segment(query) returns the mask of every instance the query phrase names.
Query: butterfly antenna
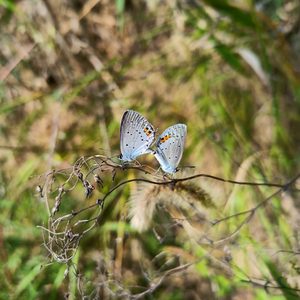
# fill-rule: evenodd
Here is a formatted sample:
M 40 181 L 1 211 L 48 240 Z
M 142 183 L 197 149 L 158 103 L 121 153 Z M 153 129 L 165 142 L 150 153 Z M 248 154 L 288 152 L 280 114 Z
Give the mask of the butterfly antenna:
M 175 168 L 177 169 L 178 172 L 180 170 L 178 169 L 187 168 L 195 168 L 195 166 L 183 166 Z
M 159 136 L 159 134 L 157 133 L 159 129 L 160 128 L 156 128 L 155 133 L 155 135 Z

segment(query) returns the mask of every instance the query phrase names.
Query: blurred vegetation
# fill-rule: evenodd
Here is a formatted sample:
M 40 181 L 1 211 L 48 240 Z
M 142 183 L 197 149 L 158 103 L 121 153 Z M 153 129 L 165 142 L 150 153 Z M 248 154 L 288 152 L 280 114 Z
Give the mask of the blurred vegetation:
M 141 299 L 299 299 L 299 194 L 300 182 L 297 178 L 300 162 L 300 7 L 299 0 L 250 1 L 201 0 L 197 1 L 109 0 L 66 1 L 48 0 L 23 1 L 1 0 L 0 5 L 0 242 L 0 299 L 61 299 L 68 294 L 70 299 L 127 299 L 148 291 Z M 163 190 L 155 191 L 157 203 L 147 231 L 139 233 L 130 226 L 128 215 L 129 199 L 139 201 L 145 191 L 153 193 L 152 186 L 136 182 L 122 186 L 107 197 L 97 226 L 81 239 L 77 253 L 69 264 L 69 274 L 64 277 L 67 266 L 56 262 L 43 245 L 43 231 L 38 226 L 46 226 L 57 195 L 58 182 L 53 183 L 53 192 L 48 195 L 49 210 L 35 187 L 42 183 L 34 176 L 70 167 L 83 155 L 103 154 L 114 158 L 119 152 L 119 130 L 122 114 L 127 109 L 133 109 L 144 115 L 161 134 L 170 125 L 185 123 L 188 129 L 187 141 L 180 166 L 195 166 L 195 169 L 183 169 L 174 176 L 178 178 L 202 173 L 242 182 L 286 184 L 295 181 L 283 189 L 265 186 L 242 186 L 200 177 L 173 191 Z M 56 218 L 92 205 L 116 185 L 129 179 L 149 177 L 139 170 L 118 171 L 113 182 L 111 173 L 102 173 L 103 188 L 97 187 L 91 198 L 86 198 L 81 183 L 63 198 Z M 146 155 L 138 160 L 156 170 L 160 166 L 152 156 Z M 249 214 L 240 214 L 264 202 L 243 225 Z M 87 210 L 84 218 L 96 217 L 95 211 Z M 57 179 L 61 184 L 67 178 L 62 175 Z M 186 201 L 190 196 L 194 199 L 193 205 Z

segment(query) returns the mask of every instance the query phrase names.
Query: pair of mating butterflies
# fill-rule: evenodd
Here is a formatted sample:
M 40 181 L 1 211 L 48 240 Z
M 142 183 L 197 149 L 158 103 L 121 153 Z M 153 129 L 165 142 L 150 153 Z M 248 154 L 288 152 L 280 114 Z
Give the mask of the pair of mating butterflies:
M 185 143 L 187 130 L 187 126 L 183 124 L 178 124 L 171 126 L 164 131 L 157 141 L 155 151 L 149 148 L 155 143 L 156 139 L 155 135 L 156 133 L 152 125 L 139 113 L 131 110 L 126 110 L 122 118 L 120 132 L 120 140 L 121 154 L 118 158 L 124 162 L 128 162 L 136 160 L 137 156 L 144 154 L 150 153 L 154 155 L 160 164 L 163 171 L 167 173 L 173 174 L 177 171 L 177 167 L 181 159 Z

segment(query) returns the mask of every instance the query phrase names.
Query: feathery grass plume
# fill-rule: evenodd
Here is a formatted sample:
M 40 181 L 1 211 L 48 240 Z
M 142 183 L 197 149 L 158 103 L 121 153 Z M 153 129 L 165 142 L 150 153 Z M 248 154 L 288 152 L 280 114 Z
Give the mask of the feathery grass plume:
M 131 218 L 131 226 L 135 229 L 140 232 L 147 230 L 150 226 L 150 225 L 157 201 L 157 197 L 158 195 L 164 187 L 157 185 L 150 185 L 142 182 L 137 184 L 137 189 L 132 191 L 129 203 L 130 208 L 129 211 L 129 218 Z
M 204 189 L 199 186 L 199 180 L 191 182 L 192 181 L 180 182 L 175 185 L 150 185 L 141 181 L 137 185 L 137 189 L 131 192 L 131 197 L 129 203 L 129 216 L 131 219 L 131 227 L 140 232 L 147 230 L 150 226 L 157 204 L 164 205 L 171 205 L 175 206 L 191 215 L 198 220 L 209 220 L 208 216 L 207 209 L 216 208 L 216 206 L 212 200 L 211 195 L 207 193 Z

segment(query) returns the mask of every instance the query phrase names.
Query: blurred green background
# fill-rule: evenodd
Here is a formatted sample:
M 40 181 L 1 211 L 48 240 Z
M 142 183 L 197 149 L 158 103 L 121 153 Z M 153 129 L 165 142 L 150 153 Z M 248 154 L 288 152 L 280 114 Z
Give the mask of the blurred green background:
M 122 186 L 107 198 L 98 225 L 82 238 L 68 275 L 64 280 L 65 264 L 55 263 L 43 245 L 42 225 L 48 224 L 49 216 L 45 201 L 39 197 L 36 186 L 43 183 L 44 178 L 29 177 L 72 166 L 83 155 L 102 154 L 113 157 L 119 154 L 119 129 L 122 116 L 126 109 L 133 109 L 144 115 L 161 134 L 170 125 L 185 123 L 189 129 L 181 166 L 195 166 L 195 169 L 184 169 L 176 174 L 176 178 L 203 173 L 237 181 L 287 183 L 298 175 L 300 162 L 300 4 L 298 0 L 227 1 L 223 0 L 176 1 L 140 0 L 85 0 L 46 0 L 24 1 L 0 0 L 0 295 L 0 299 L 62 299 L 67 295 L 72 299 L 127 299 L 153 288 L 143 299 L 298 299 L 300 282 L 299 247 L 299 179 L 272 198 L 256 211 L 252 219 L 230 237 L 248 215 L 240 215 L 227 219 L 213 227 L 203 219 L 222 219 L 253 208 L 279 189 L 270 187 L 240 186 L 204 178 L 193 180 L 185 194 L 186 186 L 174 191 L 162 190 L 147 231 L 139 233 L 130 226 L 128 211 L 130 195 L 138 190 L 135 200 L 156 193 L 150 185 L 131 184 Z M 110 172 L 101 174 L 104 187 L 95 189 L 91 198 L 86 198 L 81 184 L 63 198 L 57 217 L 88 207 L 118 183 L 133 178 L 144 178 L 144 173 L 131 170 L 117 173 L 113 183 Z M 148 154 L 138 160 L 156 170 L 160 165 Z M 188 208 L 182 204 L 190 197 L 192 187 L 195 204 Z M 50 211 L 54 205 L 56 193 L 48 195 Z M 203 192 L 212 204 L 205 204 L 198 191 Z M 175 269 L 187 264 L 192 264 L 178 273 Z M 95 216 L 95 210 L 87 210 L 87 217 Z M 160 244 L 158 236 L 165 237 Z

